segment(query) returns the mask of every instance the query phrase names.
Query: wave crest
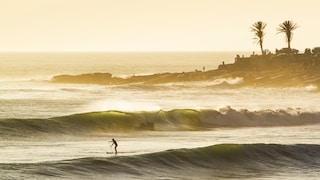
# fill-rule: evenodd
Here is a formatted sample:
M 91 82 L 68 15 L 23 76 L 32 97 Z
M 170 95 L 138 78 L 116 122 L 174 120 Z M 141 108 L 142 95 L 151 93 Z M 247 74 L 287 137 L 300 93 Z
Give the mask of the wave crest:
M 100 178 L 110 177 L 108 178 L 121 177 L 127 179 L 143 177 L 148 179 L 158 177 L 190 178 L 205 179 L 216 177 L 233 178 L 241 178 L 270 176 L 270 171 L 273 174 L 282 173 L 286 174 L 294 169 L 297 173 L 314 172 L 314 177 L 319 177 L 320 155 L 320 145 L 305 144 L 291 145 L 267 144 L 220 144 L 207 147 L 190 149 L 174 149 L 156 153 L 128 156 L 98 157 L 91 157 L 50 162 L 21 164 L 0 164 L 3 167 L 10 169 L 19 170 L 27 174 L 32 174 L 33 177 L 40 176 L 41 178 L 48 177 L 57 177 L 62 178 L 68 177 L 77 178 L 90 177 Z M 7 170 L 7 174 L 11 173 Z
M 224 127 L 233 127 L 274 126 L 291 126 L 315 124 L 320 122 L 320 112 L 303 112 L 298 109 L 276 110 L 263 110 L 259 111 L 239 110 L 232 109 L 231 107 L 226 107 L 218 111 L 214 110 L 205 110 L 179 109 L 168 111 L 134 112 L 109 111 L 101 112 L 95 112 L 45 119 L 0 119 L 0 135 L 4 135 L 24 136 L 24 134 L 41 132 L 48 133 L 65 133 L 70 134 L 87 132 L 97 132 L 122 131 L 126 132 L 130 131 L 147 130 L 165 131 L 178 130 L 204 130 L 209 128 Z

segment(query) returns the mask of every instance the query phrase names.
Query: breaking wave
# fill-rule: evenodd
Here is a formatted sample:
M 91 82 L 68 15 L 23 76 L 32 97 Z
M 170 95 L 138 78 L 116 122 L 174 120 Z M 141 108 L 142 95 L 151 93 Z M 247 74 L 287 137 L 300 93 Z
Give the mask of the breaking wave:
M 0 164 L 0 172 L 4 170 L 8 177 L 12 173 L 21 172 L 27 179 L 29 173 L 34 178 L 65 178 L 69 177 L 76 178 L 90 178 L 94 179 L 101 178 L 112 178 L 119 177 L 127 179 L 132 178 L 145 178 L 147 179 L 156 177 L 169 178 L 189 178 L 206 179 L 215 177 L 224 178 L 250 178 L 267 176 L 284 173 L 288 175 L 288 171 L 293 178 L 296 174 L 301 176 L 305 172 L 312 174 L 316 177 L 320 175 L 320 145 L 304 144 L 291 145 L 269 144 L 219 144 L 214 146 L 190 149 L 174 149 L 156 153 L 128 156 L 91 157 L 76 159 L 57 161 L 37 163 L 7 164 Z
M 206 110 L 178 109 L 169 111 L 131 112 L 112 111 L 94 112 L 44 119 L 0 119 L 0 136 L 23 136 L 30 135 L 34 133 L 48 133 L 75 134 L 100 132 L 122 132 L 145 130 L 163 131 L 196 130 L 207 130 L 211 128 L 224 127 L 230 127 L 234 128 L 241 127 L 268 126 L 291 126 L 306 125 L 320 123 L 320 112 L 303 112 L 298 109 L 276 110 L 263 110 L 259 111 L 237 110 L 228 107 L 218 110 Z

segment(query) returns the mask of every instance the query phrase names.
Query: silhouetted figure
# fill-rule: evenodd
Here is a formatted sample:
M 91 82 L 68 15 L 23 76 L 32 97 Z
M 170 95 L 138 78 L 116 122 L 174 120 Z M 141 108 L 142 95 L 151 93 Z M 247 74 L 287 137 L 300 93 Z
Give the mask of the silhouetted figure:
M 203 73 L 205 70 L 205 66 L 203 66 Z
M 118 145 L 115 139 L 113 137 L 111 146 L 115 145 L 115 149 L 114 147 L 115 151 L 115 154 L 117 154 L 117 147 Z
M 240 55 L 238 53 L 235 59 L 235 61 L 236 63 L 239 59 L 240 61 Z

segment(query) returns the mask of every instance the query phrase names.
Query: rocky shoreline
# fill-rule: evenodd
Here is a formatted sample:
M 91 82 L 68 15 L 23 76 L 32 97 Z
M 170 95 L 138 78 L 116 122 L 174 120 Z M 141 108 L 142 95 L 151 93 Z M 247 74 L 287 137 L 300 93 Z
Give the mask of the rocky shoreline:
M 137 83 L 142 84 L 156 84 L 180 82 L 212 81 L 220 79 L 233 78 L 241 78 L 243 79 L 242 83 L 237 84 L 237 86 L 257 86 L 280 87 L 298 87 L 311 85 L 320 87 L 320 59 L 311 55 L 299 54 L 294 55 L 277 56 L 271 55 L 244 57 L 243 58 L 237 57 L 235 58 L 235 62 L 231 64 L 221 64 L 218 69 L 206 71 L 199 71 L 175 73 L 162 73 L 149 75 L 133 76 L 126 78 L 115 77 L 108 73 L 93 73 L 77 75 L 58 75 L 53 77 L 49 82 L 56 83 L 66 83 L 87 84 L 110 85 L 135 84 Z

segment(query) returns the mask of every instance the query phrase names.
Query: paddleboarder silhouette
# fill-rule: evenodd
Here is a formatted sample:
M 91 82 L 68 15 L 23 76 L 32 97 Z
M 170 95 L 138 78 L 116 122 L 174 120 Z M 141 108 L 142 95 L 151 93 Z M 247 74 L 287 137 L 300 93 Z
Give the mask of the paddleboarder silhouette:
M 115 139 L 113 138 L 112 137 L 112 142 L 111 146 L 115 145 L 114 150 L 115 148 L 115 154 L 117 154 L 117 149 L 118 145 Z

